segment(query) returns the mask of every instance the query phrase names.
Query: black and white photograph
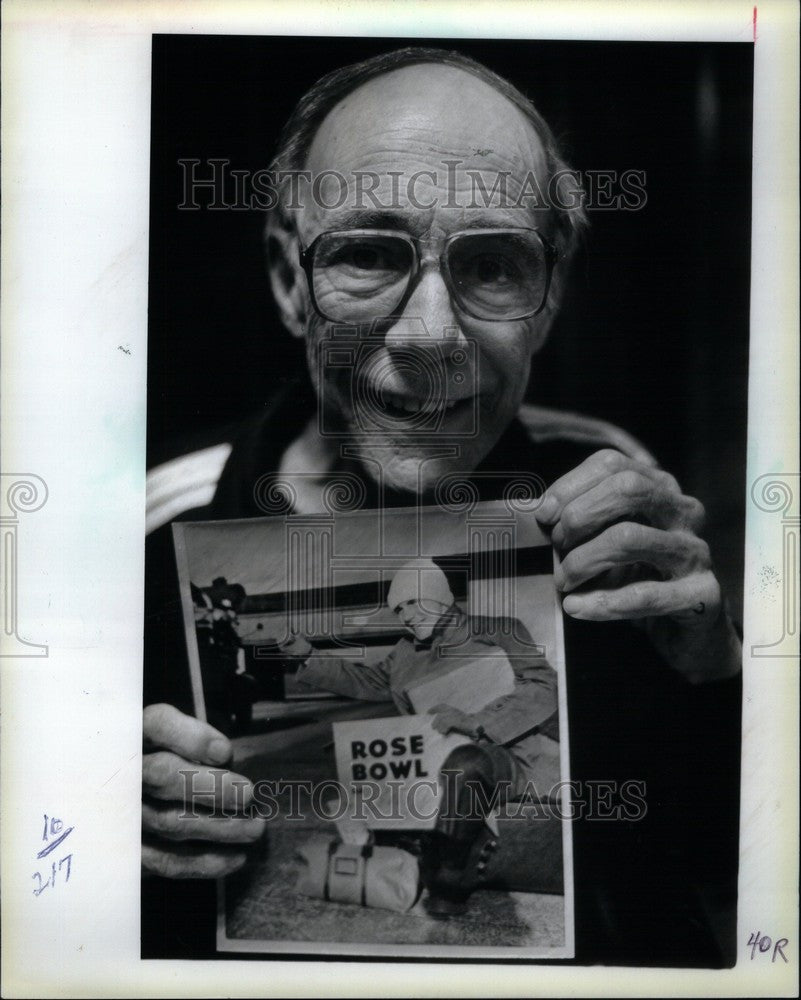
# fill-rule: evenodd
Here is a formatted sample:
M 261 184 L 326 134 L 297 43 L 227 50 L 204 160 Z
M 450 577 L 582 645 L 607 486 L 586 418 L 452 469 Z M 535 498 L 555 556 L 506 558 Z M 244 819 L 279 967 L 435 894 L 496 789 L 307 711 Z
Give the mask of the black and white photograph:
M 248 779 L 251 813 L 265 820 L 266 829 L 251 863 L 220 885 L 218 947 L 225 951 L 426 957 L 572 958 L 569 771 L 566 755 L 566 719 L 558 698 L 564 675 L 561 615 L 554 586 L 552 546 L 518 499 L 426 508 L 364 511 L 177 524 L 175 537 L 196 714 L 232 739 L 236 769 Z M 223 785 L 224 777 L 183 770 L 190 814 L 211 815 L 222 828 L 236 814 L 236 790 Z M 625 789 L 631 820 L 644 808 L 642 787 Z
M 2 5 L 2 275 L 0 640 L 3 996 L 227 996 L 798 995 L 798 427 L 799 9 L 789 1 L 409 0 L 192 0 L 6 0 Z
M 319 520 L 336 488 L 364 509 L 434 508 L 497 500 L 517 487 L 531 502 L 525 515 L 557 555 L 553 579 L 564 618 L 575 859 L 575 961 L 719 968 L 733 962 L 737 884 L 742 590 L 750 236 L 751 45 L 501 41 L 169 36 L 154 36 L 149 311 L 149 547 L 146 557 L 143 957 L 206 957 L 215 953 L 214 880 L 240 871 L 243 885 L 274 824 L 243 809 L 228 821 L 179 822 L 188 792 L 177 775 L 188 763 L 226 764 L 238 779 L 237 745 L 279 667 L 247 656 L 254 638 L 242 613 L 268 586 L 220 564 L 184 580 L 183 609 L 195 623 L 206 719 L 198 718 L 177 596 L 170 524 L 275 514 Z M 321 573 L 331 540 L 325 533 L 297 561 L 297 572 Z M 444 905 L 436 940 L 474 941 Z M 494 753 L 515 752 L 518 731 L 488 737 Z M 436 896 L 435 862 L 420 855 L 427 900 Z M 298 622 L 298 649 L 314 648 L 314 625 Z M 358 700 L 371 683 L 357 672 L 343 691 Z M 281 882 L 260 873 L 260 894 L 271 901 Z M 230 558 L 250 549 L 261 572 L 263 545 L 236 544 Z M 289 640 L 263 621 L 255 639 Z M 208 753 L 216 733 L 225 737 L 225 761 Z M 289 933 L 297 939 L 316 934 L 311 917 Z M 297 733 L 284 720 L 273 752 Z M 631 788 L 644 803 L 628 815 Z M 235 917 L 255 909 L 247 895 Z

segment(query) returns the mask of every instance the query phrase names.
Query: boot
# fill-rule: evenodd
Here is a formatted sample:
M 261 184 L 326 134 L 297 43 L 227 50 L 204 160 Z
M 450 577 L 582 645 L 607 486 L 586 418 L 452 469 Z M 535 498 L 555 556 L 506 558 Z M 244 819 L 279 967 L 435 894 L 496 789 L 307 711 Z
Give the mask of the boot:
M 498 843 L 497 838 L 483 823 L 471 843 L 458 845 L 467 849 L 453 853 L 454 842 L 448 843 L 449 838 L 435 834 L 434 847 L 424 853 L 421 865 L 421 874 L 428 893 L 424 906 L 431 916 L 441 919 L 464 914 L 467 910 L 469 898 L 473 891 L 481 886 L 485 879 L 488 862 Z

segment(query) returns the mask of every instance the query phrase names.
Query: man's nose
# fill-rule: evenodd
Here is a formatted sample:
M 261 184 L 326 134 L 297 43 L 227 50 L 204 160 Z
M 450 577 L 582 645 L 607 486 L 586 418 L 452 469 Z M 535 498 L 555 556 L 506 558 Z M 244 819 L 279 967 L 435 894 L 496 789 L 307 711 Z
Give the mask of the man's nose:
M 406 303 L 402 315 L 396 319 L 385 333 L 385 344 L 389 351 L 415 347 L 438 346 L 444 341 L 452 342 L 466 341 L 453 307 L 448 289 L 439 270 L 430 269 L 424 272 Z

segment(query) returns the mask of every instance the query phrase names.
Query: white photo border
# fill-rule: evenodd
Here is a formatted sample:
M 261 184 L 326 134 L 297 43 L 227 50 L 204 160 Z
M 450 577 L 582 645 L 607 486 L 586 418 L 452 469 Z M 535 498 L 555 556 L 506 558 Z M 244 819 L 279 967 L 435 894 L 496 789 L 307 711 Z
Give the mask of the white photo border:
M 10 996 L 190 996 L 307 995 L 310 970 L 301 962 L 145 962 L 139 956 L 142 635 L 151 37 L 156 33 L 506 37 L 597 39 L 755 42 L 752 283 L 747 482 L 798 474 L 798 8 L 788 0 L 634 3 L 410 0 L 404 4 L 360 2 L 224 2 L 6 0 L 3 5 L 2 448 L 4 470 L 34 473 L 47 483 L 48 501 L 18 531 L 17 607 L 23 636 L 49 648 L 48 657 L 2 659 L 3 905 L 3 994 Z M 767 602 L 756 584 L 760 566 L 782 559 L 782 520 L 749 498 L 747 505 L 741 861 L 737 967 L 727 970 L 584 969 L 404 964 L 402 977 L 390 966 L 341 962 L 315 967 L 314 993 L 321 995 L 729 995 L 792 996 L 798 986 L 798 632 L 792 656 L 760 657 L 752 651 L 775 640 L 787 625 L 780 602 Z M 49 895 L 33 896 L 31 874 L 44 813 L 71 827 L 74 859 L 71 881 Z M 772 962 L 746 947 L 750 931 L 788 938 L 790 962 Z

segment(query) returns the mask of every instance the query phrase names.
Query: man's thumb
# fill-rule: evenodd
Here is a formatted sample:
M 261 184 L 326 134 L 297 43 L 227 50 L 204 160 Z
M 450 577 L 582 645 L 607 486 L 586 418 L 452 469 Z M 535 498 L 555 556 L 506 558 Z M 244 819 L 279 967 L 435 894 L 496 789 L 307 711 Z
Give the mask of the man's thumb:
M 224 765 L 230 762 L 233 752 L 230 741 L 220 732 L 208 724 L 181 712 L 172 705 L 161 703 L 145 707 L 143 719 L 143 738 L 145 751 L 167 749 L 188 760 L 211 765 Z

